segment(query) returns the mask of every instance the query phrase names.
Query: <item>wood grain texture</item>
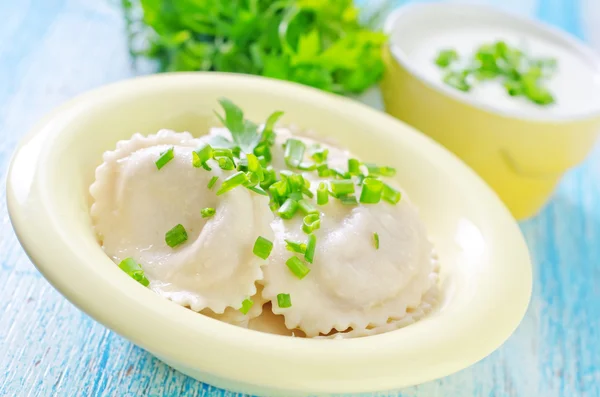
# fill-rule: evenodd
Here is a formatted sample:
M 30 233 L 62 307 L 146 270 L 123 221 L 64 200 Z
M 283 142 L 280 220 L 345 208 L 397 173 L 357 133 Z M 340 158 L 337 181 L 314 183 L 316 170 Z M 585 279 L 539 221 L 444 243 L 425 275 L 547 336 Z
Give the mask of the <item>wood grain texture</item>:
M 569 173 L 560 185 L 550 205 L 537 217 L 521 224 L 536 266 L 534 292 L 530 308 L 521 326 L 502 348 L 481 362 L 455 375 L 396 393 L 374 395 L 380 397 L 505 396 L 588 397 L 600 396 L 600 153 L 599 147 L 584 165 Z M 81 313 L 51 288 L 29 261 L 16 240 L 6 213 L 6 201 L 3 187 L 0 196 L 0 396 L 181 396 L 226 397 L 240 396 L 202 384 L 175 371 Z M 4 186 L 10 156 L 18 140 L 44 113 L 83 91 L 139 73 L 131 70 L 118 7 L 110 2 L 89 0 L 0 0 L 0 15 L 4 17 L 0 30 L 0 184 Z M 600 15 L 590 15 L 591 10 L 600 13 L 599 0 L 487 0 L 513 11 L 536 15 L 581 37 L 592 33 L 591 42 L 600 43 Z

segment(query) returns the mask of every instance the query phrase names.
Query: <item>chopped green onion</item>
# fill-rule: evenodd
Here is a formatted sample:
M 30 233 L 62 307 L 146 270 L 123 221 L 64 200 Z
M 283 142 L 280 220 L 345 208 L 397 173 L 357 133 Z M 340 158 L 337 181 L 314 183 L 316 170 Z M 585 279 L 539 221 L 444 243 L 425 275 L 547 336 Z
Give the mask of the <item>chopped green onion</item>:
M 328 167 L 327 164 L 320 164 L 322 165 L 318 165 L 316 169 L 319 177 L 327 177 L 331 175 L 331 171 Z
M 255 173 L 250 171 L 246 173 L 247 181 L 245 182 L 245 186 L 254 186 L 258 184 L 260 180 L 259 176 Z
M 208 207 L 201 210 L 201 214 L 202 218 L 206 218 L 211 217 L 215 215 L 216 211 L 214 208 Z
M 306 247 L 305 256 L 305 260 L 309 263 L 313 263 L 316 247 L 316 236 L 312 233 L 308 235 L 308 241 Z
M 303 213 L 307 215 L 308 214 L 319 213 L 318 209 L 315 207 L 309 202 L 306 200 L 302 199 L 298 201 L 299 208 Z
M 453 71 L 449 71 L 443 78 L 443 82 L 452 87 L 464 92 L 470 91 L 471 85 L 467 81 L 467 76 L 465 73 Z
M 220 188 L 216 194 L 219 195 L 223 194 L 233 189 L 238 186 L 243 185 L 247 180 L 246 174 L 242 171 L 238 171 L 238 172 L 232 175 L 223 181 Z
M 192 163 L 194 167 L 199 168 L 204 165 L 205 165 L 208 160 L 212 158 L 213 153 L 213 149 L 210 144 L 203 143 L 202 145 L 192 152 Z
M 156 166 L 159 170 L 163 167 L 174 158 L 174 148 L 172 147 L 161 153 L 159 158 L 155 161 Z
M 355 196 L 351 195 L 344 195 L 338 197 L 342 204 L 347 205 L 357 205 L 358 203 L 358 202 Z
M 306 215 L 303 219 L 303 227 L 302 225 L 303 231 L 307 234 L 309 234 L 316 230 L 320 228 L 320 219 L 319 214 L 308 214 L 310 215 Z
M 384 186 L 383 182 L 377 179 L 368 178 L 363 181 L 363 183 L 360 198 L 360 203 L 370 204 L 374 204 L 379 203 L 381 198 Z
M 299 206 L 297 201 L 291 198 L 288 198 L 279 209 L 278 212 L 279 216 L 284 219 L 290 219 L 293 217 L 297 210 Z
M 266 191 L 261 188 L 257 186 L 246 186 L 247 188 L 248 189 L 256 193 L 264 196 L 268 196 L 268 194 Z
M 212 189 L 212 188 L 215 184 L 219 178 L 218 176 L 213 176 L 207 185 L 208 189 Z
M 311 158 L 317 163 L 323 163 L 327 161 L 329 151 L 327 150 L 329 149 L 318 149 L 312 153 Z
M 451 65 L 450 64 L 459 59 L 458 53 L 454 50 L 452 49 L 447 49 L 440 51 L 435 61 L 435 62 L 439 67 L 444 68 L 445 68 Z
M 247 315 L 250 309 L 253 307 L 254 303 L 250 298 L 246 299 L 242 302 L 242 306 L 239 310 L 242 314 Z
M 330 171 L 331 174 L 342 179 L 351 179 L 351 175 L 349 173 L 342 170 L 338 168 L 331 168 Z
M 180 223 L 166 233 L 165 237 L 165 241 L 169 246 L 173 248 L 187 241 L 188 237 L 187 233 L 184 227 Z
M 384 185 L 382 193 L 382 198 L 392 204 L 396 204 L 400 201 L 401 197 L 401 192 L 384 183 Z
M 375 164 L 369 163 L 365 163 L 365 165 L 368 171 L 370 176 L 373 175 L 378 175 L 388 177 L 392 177 L 396 174 L 396 170 L 395 168 L 386 166 L 380 167 Z
M 292 306 L 290 294 L 285 294 L 281 293 L 277 295 L 277 301 L 279 308 L 288 308 Z
M 144 272 L 140 265 L 132 258 L 128 257 L 121 261 L 118 266 L 126 273 L 135 280 L 144 286 L 149 286 L 149 280 L 145 277 Z
M 261 236 L 259 236 L 255 242 L 253 249 L 253 253 L 260 258 L 266 260 L 269 256 L 271 252 L 273 247 L 273 243 L 269 240 Z
M 355 189 L 354 184 L 351 180 L 334 180 L 330 182 L 331 189 L 334 195 L 338 197 L 349 194 L 354 193 Z
M 329 198 L 329 194 L 326 183 L 322 182 L 321 182 L 317 190 L 317 204 L 320 205 L 324 205 L 328 203 Z
M 310 268 L 308 268 L 297 256 L 291 256 L 286 262 L 287 266 L 290 270 L 298 279 L 302 279 L 310 272 Z
M 268 189 L 272 184 L 276 182 L 276 173 L 272 167 L 270 166 L 269 166 L 265 169 L 263 169 L 263 175 L 264 175 L 263 179 L 260 184 L 262 189 Z
M 224 170 L 233 170 L 235 169 L 235 165 L 233 161 L 230 158 L 226 157 L 219 157 L 217 160 L 220 168 Z
M 290 251 L 302 254 L 305 254 L 307 247 L 307 245 L 303 243 L 299 243 L 287 240 L 285 240 L 286 244 L 286 249 Z
M 374 233 L 373 235 L 374 243 L 375 248 L 378 250 L 380 245 L 380 242 L 378 233 Z
M 215 158 L 215 159 L 224 157 L 228 158 L 233 161 L 234 157 L 233 153 L 231 149 L 223 148 L 215 148 L 213 151 L 213 158 Z
M 356 159 L 348 159 L 348 173 L 351 175 L 358 175 L 360 172 L 360 162 Z
M 313 163 L 307 162 L 303 161 L 305 162 L 301 162 L 297 167 L 299 170 L 308 171 L 314 171 L 316 168 L 317 170 L 317 165 Z
M 263 169 L 258 158 L 253 154 L 247 154 L 248 170 L 253 173 L 257 175 L 259 181 L 263 181 L 264 180 L 264 176 Z
M 301 141 L 297 139 L 288 139 L 285 144 L 285 148 L 284 157 L 286 164 L 291 167 L 298 167 L 303 160 L 305 148 L 305 144 Z

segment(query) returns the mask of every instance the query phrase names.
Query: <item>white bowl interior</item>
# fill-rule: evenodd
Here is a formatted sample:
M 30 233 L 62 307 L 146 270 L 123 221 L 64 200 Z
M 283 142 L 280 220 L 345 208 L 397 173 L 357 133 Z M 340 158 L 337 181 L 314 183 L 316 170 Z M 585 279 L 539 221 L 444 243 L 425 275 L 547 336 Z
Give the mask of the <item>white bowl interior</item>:
M 527 250 L 517 225 L 496 196 L 470 169 L 439 145 L 390 117 L 348 100 L 294 85 L 263 79 L 228 75 L 180 74 L 138 79 L 97 90 L 63 107 L 44 121 L 22 145 L 13 162 L 9 182 L 10 214 L 20 239 L 34 263 L 59 291 L 94 318 L 193 376 L 252 393 L 289 395 L 331 392 L 362 392 L 402 387 L 446 375 L 474 363 L 496 349 L 515 329 L 527 308 L 531 286 L 531 269 Z M 217 121 L 212 112 L 223 95 L 241 106 L 252 120 L 262 121 L 274 110 L 286 111 L 281 123 L 294 124 L 338 140 L 361 158 L 396 167 L 398 181 L 419 208 L 440 256 L 443 302 L 439 310 L 424 319 L 401 330 L 372 337 L 340 341 L 297 339 L 259 333 L 215 321 L 166 301 L 127 277 L 103 252 L 93 236 L 88 212 L 90 203 L 88 191 L 103 152 L 113 148 L 118 140 L 129 138 L 135 132 L 150 134 L 162 128 L 189 131 L 198 137 Z M 289 361 L 294 363 L 293 375 L 283 369 Z M 261 366 L 248 365 L 260 355 Z

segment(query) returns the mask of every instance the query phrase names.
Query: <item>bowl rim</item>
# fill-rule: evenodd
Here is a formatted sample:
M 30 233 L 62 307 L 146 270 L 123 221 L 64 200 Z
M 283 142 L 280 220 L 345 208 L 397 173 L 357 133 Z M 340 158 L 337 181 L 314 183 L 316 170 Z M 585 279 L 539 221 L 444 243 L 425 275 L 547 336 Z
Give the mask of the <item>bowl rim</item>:
M 105 86 L 79 96 L 60 107 L 38 123 L 20 143 L 10 164 L 7 182 L 7 202 L 10 218 L 18 238 L 31 260 L 48 281 L 70 301 L 97 321 L 156 355 L 212 375 L 244 384 L 257 384 L 271 389 L 317 393 L 341 393 L 388 390 L 417 384 L 451 374 L 477 362 L 499 347 L 515 330 L 526 312 L 531 294 L 532 276 L 529 254 L 521 232 L 513 218 L 497 196 L 473 171 L 454 155 L 431 139 L 392 117 L 354 101 L 297 84 L 253 76 L 210 72 L 206 73 L 176 73 L 139 77 Z M 456 178 L 470 184 L 476 193 L 481 195 L 481 208 L 490 212 L 489 219 L 498 231 L 510 241 L 519 259 L 518 269 L 524 273 L 514 292 L 519 298 L 519 306 L 512 308 L 512 316 L 487 327 L 490 332 L 486 340 L 459 354 L 446 349 L 449 343 L 436 340 L 423 341 L 423 337 L 410 327 L 380 335 L 340 341 L 292 338 L 262 333 L 229 325 L 198 314 L 170 302 L 126 277 L 98 280 L 98 274 L 79 270 L 74 252 L 61 252 L 58 258 L 48 254 L 48 248 L 42 248 L 38 242 L 64 240 L 60 229 L 46 229 L 40 225 L 51 221 L 58 215 L 48 213 L 39 192 L 49 188 L 30 169 L 43 170 L 43 153 L 51 151 L 54 140 L 47 145 L 37 145 L 34 152 L 29 144 L 36 137 L 57 137 L 72 118 L 115 96 L 178 84 L 216 82 L 215 78 L 224 84 L 241 85 L 260 91 L 275 92 L 306 97 L 318 111 L 340 106 L 347 107 L 348 113 L 379 127 L 403 133 L 420 150 L 426 151 L 433 161 L 441 163 L 457 174 Z M 427 349 L 436 351 L 441 361 L 432 368 L 400 377 L 395 366 Z M 272 376 L 247 367 L 258 356 L 272 368 L 287 368 L 291 361 L 302 376 Z M 445 324 L 445 338 L 458 344 L 464 337 L 459 325 Z M 28 212 L 44 215 L 35 226 L 26 220 Z M 200 367 L 191 355 L 205 351 L 207 356 Z M 339 378 L 331 379 L 315 368 L 334 370 Z M 120 314 L 116 319 L 109 303 L 119 305 Z M 72 283 L 71 272 L 78 272 L 78 283 Z M 218 355 L 228 358 L 225 362 L 208 358 Z M 27 197 L 17 191 L 27 185 Z M 27 162 L 17 161 L 18 157 L 27 154 Z M 155 319 L 169 319 L 158 326 Z M 69 247 L 76 243 L 63 242 Z M 193 346 L 185 342 L 194 341 Z
M 406 18 L 410 18 L 413 12 L 426 12 L 430 14 L 442 13 L 446 10 L 457 9 L 463 10 L 467 9 L 490 15 L 497 15 L 513 20 L 517 23 L 551 36 L 559 42 L 567 43 L 579 57 L 584 59 L 593 64 L 600 77 L 600 55 L 590 47 L 573 35 L 565 31 L 544 22 L 501 9 L 492 5 L 469 3 L 458 3 L 434 2 L 432 3 L 415 3 L 403 5 L 391 12 L 385 20 L 383 30 L 389 37 L 400 22 Z M 478 101 L 471 96 L 464 95 L 442 84 L 436 84 L 424 75 L 418 68 L 414 67 L 409 57 L 388 39 L 387 46 L 394 60 L 414 77 L 431 89 L 461 103 L 486 112 L 506 118 L 539 123 L 548 122 L 555 122 L 566 123 L 582 121 L 600 117 L 600 101 L 596 107 L 584 112 L 572 112 L 562 115 L 555 115 L 549 112 L 545 115 L 521 113 L 517 111 L 497 108 L 482 101 Z

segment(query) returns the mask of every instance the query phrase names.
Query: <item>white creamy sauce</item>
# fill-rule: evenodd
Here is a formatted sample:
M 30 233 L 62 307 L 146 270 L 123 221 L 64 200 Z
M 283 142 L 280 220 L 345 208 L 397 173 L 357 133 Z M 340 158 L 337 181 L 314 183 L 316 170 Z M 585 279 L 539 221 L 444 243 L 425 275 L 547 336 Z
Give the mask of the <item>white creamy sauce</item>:
M 502 111 L 534 117 L 555 116 L 565 116 L 584 113 L 598 108 L 600 100 L 600 77 L 597 70 L 582 56 L 578 54 L 576 50 L 535 35 L 522 33 L 496 26 L 469 26 L 464 28 L 460 27 L 433 29 L 410 36 L 411 40 L 405 39 L 392 40 L 406 55 L 413 68 L 434 84 L 447 87 L 459 95 L 471 98 Z M 445 71 L 434 63 L 440 51 L 446 49 L 456 49 L 462 60 L 471 59 L 477 48 L 484 44 L 490 44 L 497 41 L 505 41 L 509 46 L 519 48 L 530 58 L 556 58 L 558 67 L 550 79 L 544 80 L 543 85 L 554 95 L 555 103 L 544 106 L 537 105 L 524 97 L 512 97 L 507 94 L 506 90 L 499 79 L 475 83 L 469 92 L 462 92 L 447 85 L 442 81 Z

